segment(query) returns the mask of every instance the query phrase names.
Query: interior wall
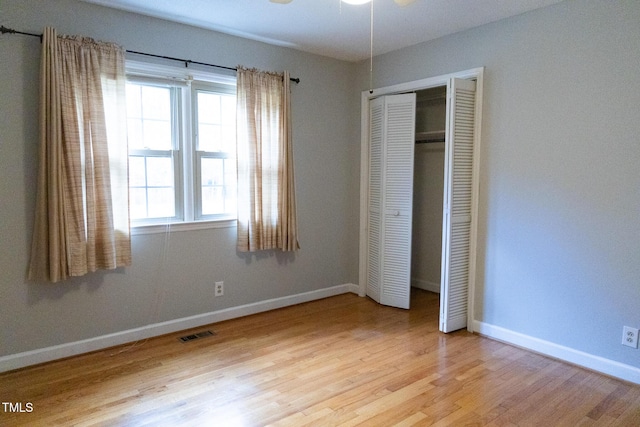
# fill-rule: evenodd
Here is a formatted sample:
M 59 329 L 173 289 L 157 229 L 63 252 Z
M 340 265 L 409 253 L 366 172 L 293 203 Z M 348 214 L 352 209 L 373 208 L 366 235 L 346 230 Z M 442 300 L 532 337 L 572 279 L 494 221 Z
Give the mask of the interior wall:
M 474 304 L 476 320 L 523 335 L 639 368 L 640 350 L 621 346 L 623 324 L 640 328 L 640 164 L 640 127 L 636 106 L 640 104 L 640 2 L 633 0 L 568 0 L 555 5 L 374 58 L 374 88 L 485 66 L 484 80 L 476 287 Z M 359 69 L 359 89 L 368 89 L 368 64 L 362 63 Z
M 143 326 L 357 281 L 359 146 L 357 132 L 359 99 L 354 90 L 355 65 L 290 49 L 272 46 L 183 25 L 71 0 L 1 0 L 0 5 L 0 24 L 23 31 L 40 33 L 46 25 L 55 27 L 59 34 L 78 34 L 121 44 L 127 49 L 231 66 L 239 64 L 269 70 L 288 70 L 302 82 L 292 87 L 292 105 L 297 202 L 301 250 L 294 255 L 268 251 L 252 255 L 236 253 L 235 228 L 213 229 L 133 236 L 133 266 L 126 268 L 93 274 L 56 284 L 26 282 L 36 189 L 38 130 L 38 95 L 40 44 L 37 38 L 4 34 L 0 38 L 0 249 L 0 325 L 0 356 L 4 356 L 100 336 Z M 225 295 L 214 299 L 214 281 L 225 281 Z
M 418 143 L 415 148 L 414 196 L 412 244 L 411 281 L 413 286 L 435 292 L 440 292 L 442 249 L 442 241 L 444 170 L 445 154 L 444 143 L 438 142 L 434 143 Z

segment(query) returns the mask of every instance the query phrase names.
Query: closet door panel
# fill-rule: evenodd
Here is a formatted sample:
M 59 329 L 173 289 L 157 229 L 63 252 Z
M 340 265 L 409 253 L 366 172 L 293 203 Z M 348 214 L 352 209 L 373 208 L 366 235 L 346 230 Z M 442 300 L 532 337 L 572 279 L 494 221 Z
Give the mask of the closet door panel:
M 415 138 L 415 94 L 386 96 L 386 121 L 384 170 L 385 170 L 383 191 L 384 221 L 384 240 L 382 288 L 381 304 L 408 309 L 410 304 L 411 233 L 412 227 L 413 183 Z
M 399 216 L 390 215 L 385 218 L 384 255 L 383 263 L 382 288 L 381 303 L 385 305 L 401 308 L 408 309 L 410 305 L 410 278 L 411 256 L 411 238 L 410 234 L 411 222 L 406 216 Z
M 445 196 L 443 239 L 443 261 L 441 303 L 441 329 L 444 333 L 467 327 L 469 269 L 472 201 L 472 181 L 475 119 L 475 82 L 461 79 L 453 79 L 450 87 L 451 95 L 449 115 L 449 143 L 446 155 Z
M 383 133 L 384 104 L 383 99 L 375 99 L 370 102 L 370 151 L 369 160 L 370 164 L 369 181 L 368 210 L 368 256 L 367 285 L 366 294 L 377 302 L 380 302 L 380 293 L 382 281 L 381 276 L 382 215 L 382 185 Z
M 415 116 L 415 102 L 411 104 L 411 99 L 415 99 L 414 95 L 407 100 L 396 100 L 390 101 L 387 110 L 387 125 L 385 161 L 385 207 L 388 214 L 395 215 L 399 211 L 402 216 L 411 215 L 413 199 L 412 193 L 413 187 Z M 403 99 L 408 96 L 402 95 Z
M 368 246 L 368 273 L 367 294 L 382 304 L 408 309 L 410 296 L 411 234 L 412 218 L 413 172 L 415 121 L 415 93 L 382 97 L 371 101 L 370 154 Z

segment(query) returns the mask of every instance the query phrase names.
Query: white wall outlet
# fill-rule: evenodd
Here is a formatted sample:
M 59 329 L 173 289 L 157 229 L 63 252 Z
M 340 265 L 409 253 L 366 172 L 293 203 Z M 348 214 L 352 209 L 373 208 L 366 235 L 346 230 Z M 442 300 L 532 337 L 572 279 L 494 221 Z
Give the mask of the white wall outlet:
M 634 348 L 638 348 L 638 335 L 639 331 L 637 328 L 633 328 L 628 326 L 623 326 L 623 335 L 622 344 Z
M 214 294 L 216 297 L 219 296 L 223 296 L 224 294 L 224 282 L 222 281 L 217 281 L 219 282 L 215 282 L 215 289 Z M 637 331 L 636 334 L 637 336 Z

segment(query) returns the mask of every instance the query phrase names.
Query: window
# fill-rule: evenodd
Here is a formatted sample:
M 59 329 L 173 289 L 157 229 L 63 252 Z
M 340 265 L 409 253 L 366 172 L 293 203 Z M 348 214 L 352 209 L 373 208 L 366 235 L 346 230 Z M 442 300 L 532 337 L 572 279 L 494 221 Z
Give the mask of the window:
M 197 112 L 195 125 L 197 138 L 196 157 L 198 203 L 196 207 L 197 216 L 203 218 L 215 215 L 230 215 L 235 216 L 237 204 L 236 195 L 236 171 L 235 148 L 236 142 L 235 123 L 236 101 L 235 94 L 231 95 L 205 89 L 196 88 L 194 107 Z
M 179 195 L 180 181 L 180 141 L 176 117 L 176 102 L 179 89 L 174 87 L 164 87 L 147 84 L 128 82 L 127 87 L 127 111 L 128 125 L 130 213 L 132 220 L 160 218 L 174 219 L 182 217 Z
M 178 74 L 175 78 L 159 77 L 151 73 L 144 75 L 137 72 L 128 75 L 127 92 L 127 106 L 129 153 L 129 189 L 132 226 L 174 223 L 191 223 L 209 221 L 232 220 L 236 218 L 236 204 L 235 115 L 236 107 L 235 82 L 229 78 L 216 80 L 214 75 L 199 74 L 201 79 Z

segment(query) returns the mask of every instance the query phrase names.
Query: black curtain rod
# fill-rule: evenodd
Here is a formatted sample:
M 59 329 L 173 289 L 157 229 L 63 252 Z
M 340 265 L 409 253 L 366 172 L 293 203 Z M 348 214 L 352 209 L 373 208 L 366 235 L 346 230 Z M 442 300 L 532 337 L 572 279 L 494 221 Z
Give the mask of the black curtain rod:
M 224 66 L 213 64 L 172 57 L 141 52 L 137 51 L 126 50 L 127 53 L 147 56 L 164 59 L 176 61 L 184 63 L 186 68 L 190 64 L 194 64 L 213 67 L 235 71 L 237 71 L 237 68 Z M 38 34 L 19 31 L 2 26 L 0 26 L 0 33 L 3 34 L 7 33 L 10 34 L 18 34 L 31 36 L 38 37 L 42 42 L 42 34 Z M 290 78 L 290 82 L 291 80 L 297 84 L 301 82 L 299 78 Z
M 32 36 L 38 37 L 42 41 L 43 34 L 39 34 L 24 32 L 19 31 L 2 26 L 0 26 L 0 33 L 3 34 L 7 33 L 10 34 L 18 34 Z

